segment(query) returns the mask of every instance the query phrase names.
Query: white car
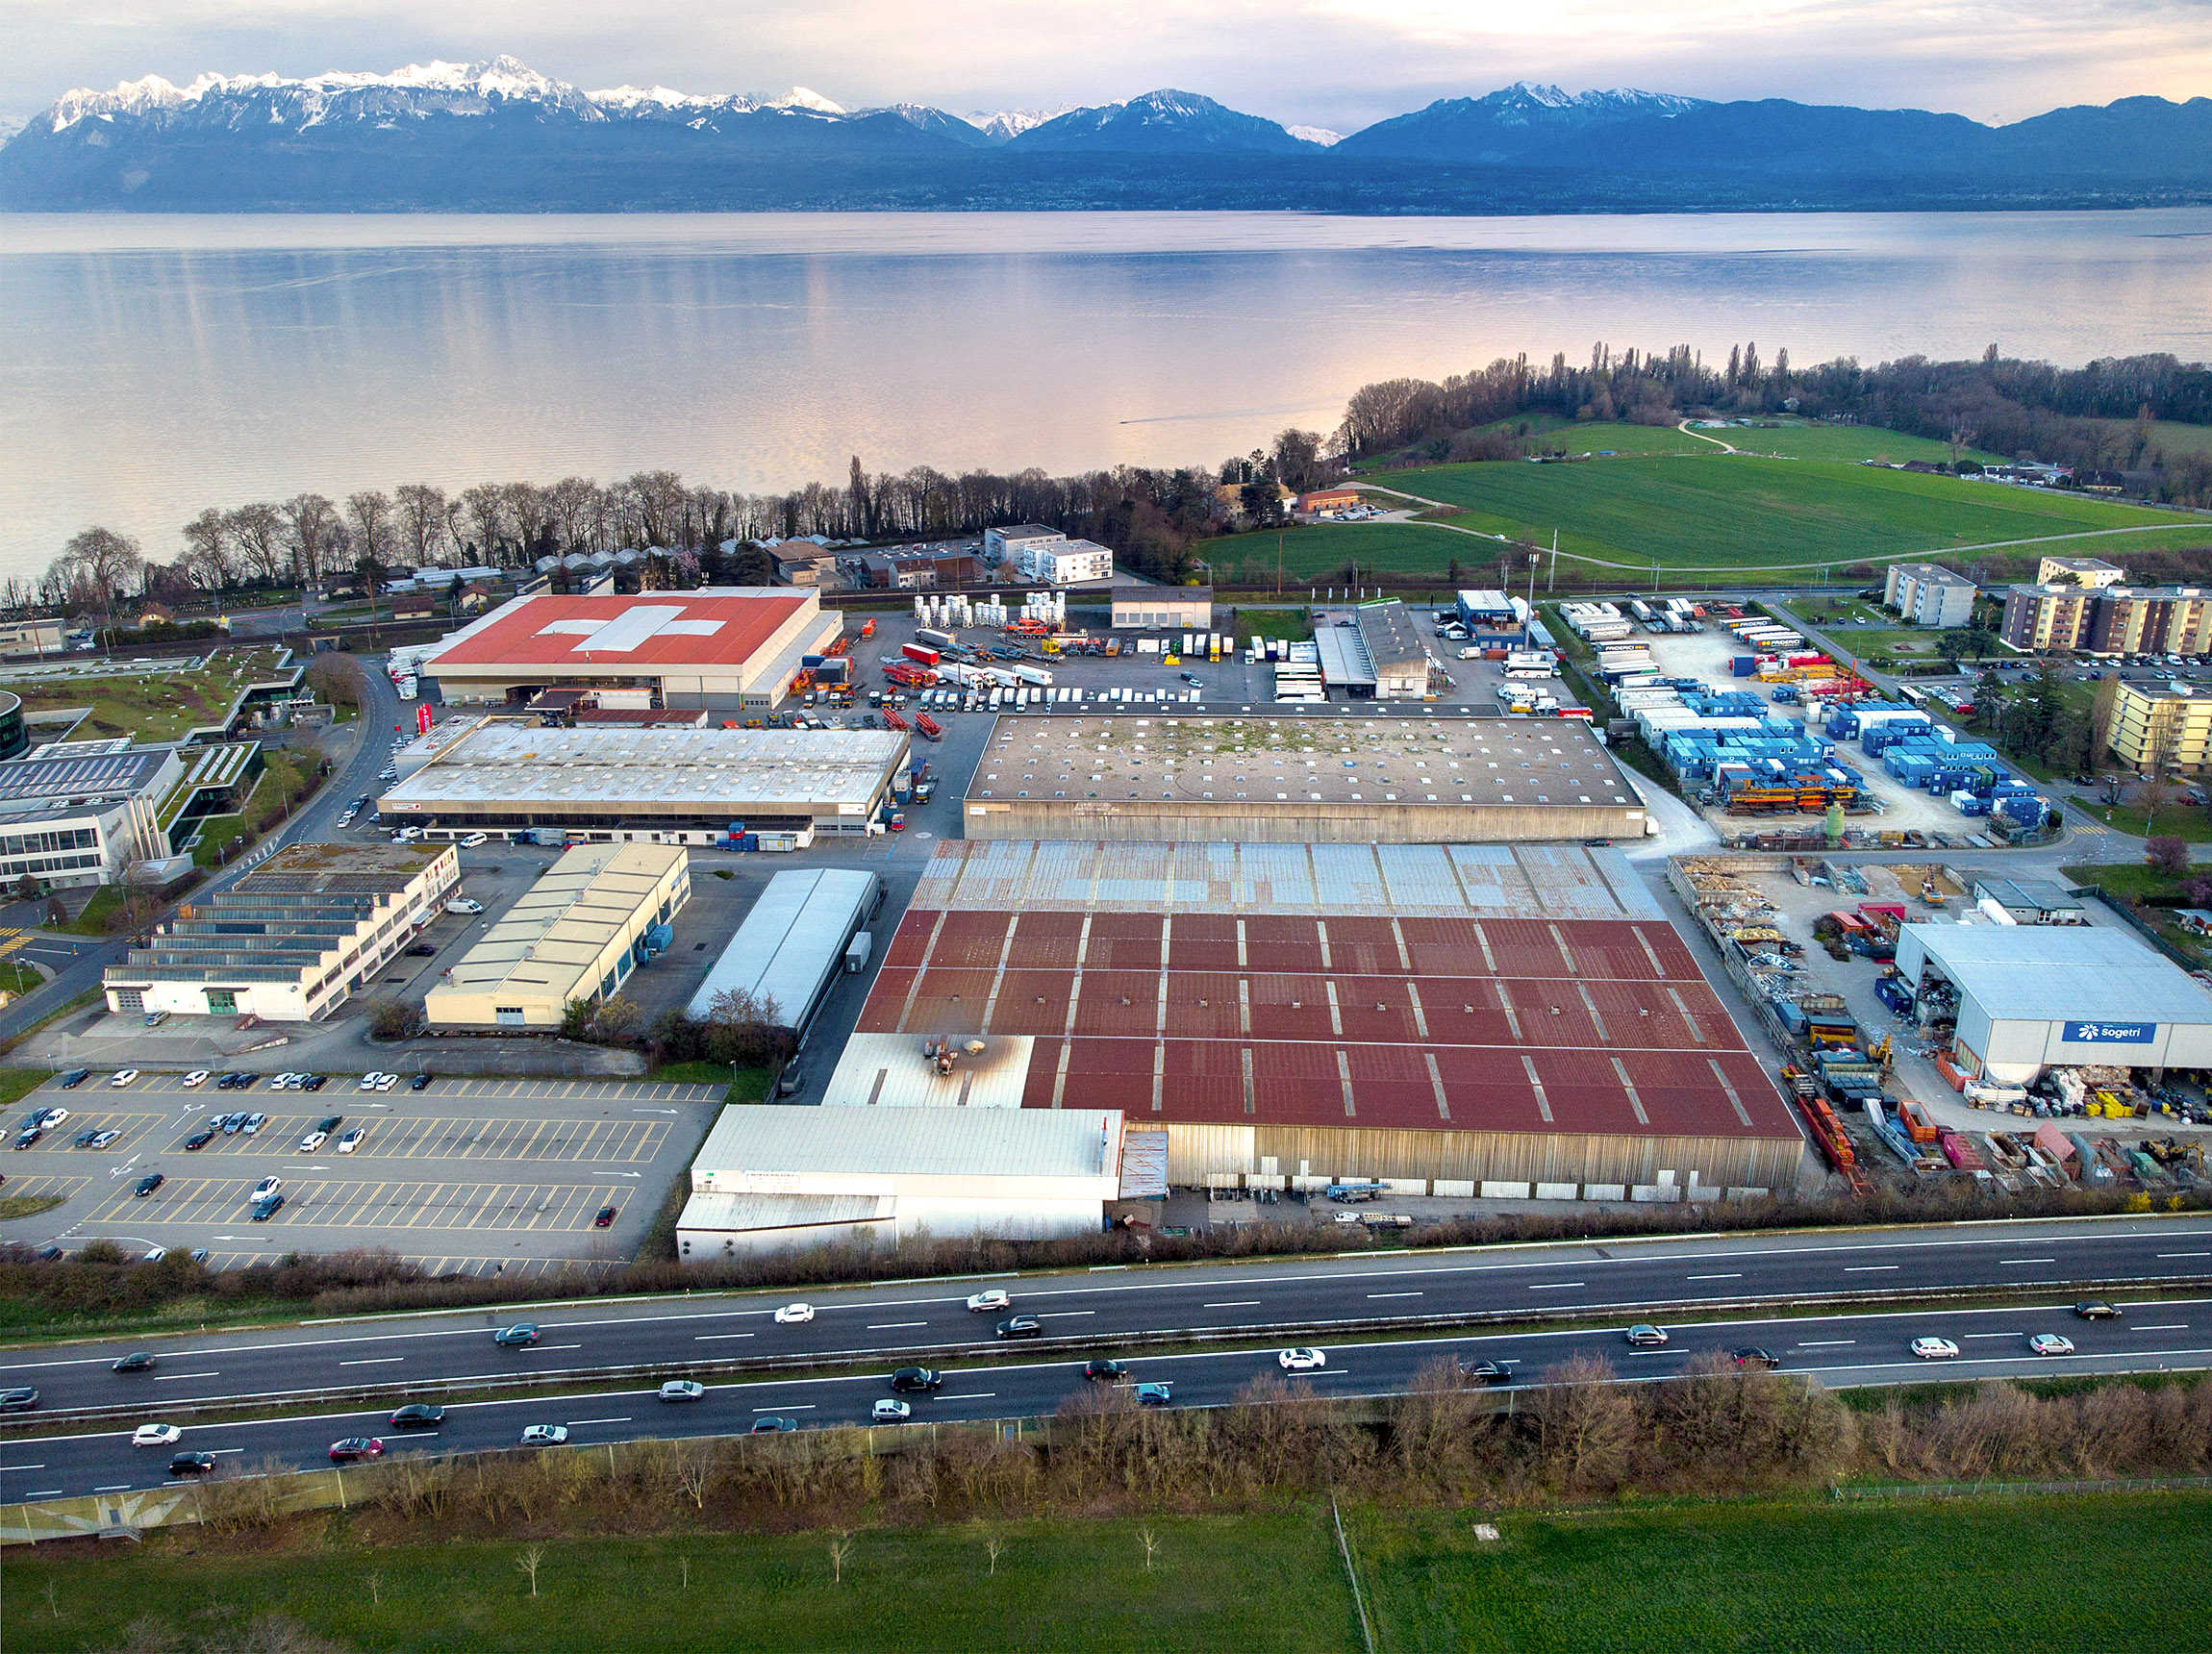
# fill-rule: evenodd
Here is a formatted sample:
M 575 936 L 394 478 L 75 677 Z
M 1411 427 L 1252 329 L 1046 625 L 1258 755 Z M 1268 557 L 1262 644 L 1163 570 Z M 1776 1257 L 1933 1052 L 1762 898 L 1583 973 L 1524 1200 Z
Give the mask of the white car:
M 138 1071 L 134 1069 L 120 1069 L 113 1074 L 109 1083 L 113 1087 L 119 1088 L 126 1087 L 138 1077 Z
M 289 1089 L 300 1076 L 292 1072 L 287 1071 L 274 1075 L 271 1080 L 271 1089 L 279 1090 Z
M 187 1074 L 182 1081 L 182 1088 L 187 1089 L 195 1089 L 206 1083 L 211 1077 L 211 1071 L 197 1070 Z
M 167 1248 L 161 1246 L 155 1246 L 150 1248 L 144 1253 L 142 1261 L 151 1264 L 157 1264 L 161 1262 L 168 1255 Z
M 1011 1306 L 1011 1298 L 1005 1291 L 994 1289 L 983 1291 L 971 1295 L 966 1301 L 968 1310 L 972 1313 L 979 1313 L 1005 1310 Z
M 1309 1347 L 1294 1347 L 1280 1351 L 1277 1358 L 1279 1366 L 1285 1370 L 1301 1371 L 1318 1369 L 1325 1366 L 1325 1355 L 1320 1349 Z
M 378 1075 L 375 1090 L 380 1092 L 390 1090 L 400 1077 L 394 1072 L 385 1072 Z
M 705 1387 L 696 1381 L 683 1380 L 670 1380 L 659 1387 L 658 1397 L 662 1402 L 688 1402 L 702 1399 L 705 1393 Z
M 555 1424 L 535 1424 L 524 1428 L 520 1439 L 521 1444 L 527 1446 L 546 1446 L 564 1444 L 569 1436 L 566 1426 Z
M 253 1189 L 249 1196 L 249 1200 L 258 1201 L 277 1192 L 283 1186 L 282 1177 L 272 1174 L 261 1180 Z
M 1358 1224 L 1361 1220 L 1360 1215 L 1350 1212 L 1339 1212 L 1333 1215 L 1333 1221 L 1339 1225 L 1351 1225 Z
M 444 905 L 447 914 L 464 915 L 478 915 L 484 911 L 483 904 L 471 898 L 457 897 L 449 899 Z
M 872 1422 L 881 1423 L 899 1423 L 908 1421 L 912 1416 L 911 1406 L 903 1400 L 887 1397 L 875 1400 L 871 1412 Z
M 481 847 L 489 842 L 489 836 L 482 832 L 475 832 L 466 836 L 460 840 L 461 847 L 470 848 Z
M 379 1082 L 383 1077 L 379 1071 L 370 1071 L 363 1074 L 359 1081 L 358 1090 L 364 1092 L 376 1090 Z
M 301 1139 L 296 1152 L 307 1154 L 314 1152 L 320 1148 L 327 1140 L 328 1133 L 318 1130 L 311 1132 Z
M 257 1135 L 259 1131 L 266 1122 L 266 1114 L 258 1112 L 248 1115 L 239 1129 L 241 1134 L 247 1136 Z
M 161 1423 L 148 1423 L 136 1428 L 130 1442 L 136 1448 L 167 1446 L 175 1444 L 181 1438 L 181 1429 L 173 1425 Z
M 2030 1338 L 2029 1344 L 2031 1352 L 2040 1356 L 2064 1356 L 2074 1354 L 2075 1347 L 2072 1340 L 2062 1335 L 2045 1333 Z
M 351 1154 L 355 1152 L 364 1138 L 365 1128 L 354 1128 L 343 1135 L 336 1145 L 338 1154 Z
M 1927 1360 L 1958 1359 L 1960 1353 L 1959 1345 L 1949 1340 L 1937 1337 L 1921 1337 L 1911 1341 L 1911 1352 L 1917 1359 Z
M 804 1303 L 794 1303 L 778 1308 L 773 1318 L 777 1324 L 803 1324 L 813 1321 L 816 1312 L 811 1305 Z

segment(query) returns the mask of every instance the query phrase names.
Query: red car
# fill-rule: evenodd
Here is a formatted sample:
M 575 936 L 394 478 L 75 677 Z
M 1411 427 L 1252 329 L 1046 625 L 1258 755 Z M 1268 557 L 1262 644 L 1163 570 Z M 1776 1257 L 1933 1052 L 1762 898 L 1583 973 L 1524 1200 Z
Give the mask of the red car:
M 609 1206 L 599 1210 L 593 1218 L 593 1228 L 604 1229 L 610 1227 L 616 1218 L 617 1213 L 616 1208 Z
M 387 1449 L 381 1440 L 370 1438 L 350 1438 L 334 1442 L 329 1449 L 329 1457 L 334 1464 L 345 1464 L 382 1457 Z

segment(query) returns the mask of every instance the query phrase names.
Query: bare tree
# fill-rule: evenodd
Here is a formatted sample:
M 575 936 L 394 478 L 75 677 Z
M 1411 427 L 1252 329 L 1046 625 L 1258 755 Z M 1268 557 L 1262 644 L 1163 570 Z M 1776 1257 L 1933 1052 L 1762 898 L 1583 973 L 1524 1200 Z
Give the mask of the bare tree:
M 344 504 L 344 518 L 351 532 L 353 551 L 361 563 L 380 564 L 389 556 L 396 531 L 390 498 L 380 490 L 362 490 L 348 495 Z
M 988 1573 L 994 1577 L 997 1564 L 1006 1548 L 1003 1540 L 995 1536 L 985 1539 L 984 1545 L 988 1560 Z
M 56 1619 L 60 1617 L 58 1604 L 58 1581 L 50 1575 L 44 1583 L 43 1593 L 49 1607 L 51 1616 Z
M 716 1466 L 713 1443 L 702 1441 L 688 1441 L 678 1445 L 670 1455 L 668 1466 L 670 1476 L 685 1494 L 693 1500 L 694 1508 L 703 1510 L 705 1497 L 714 1481 Z
M 532 1545 L 526 1549 L 516 1561 L 517 1569 L 528 1577 L 530 1585 L 530 1595 L 534 1600 L 538 1595 L 539 1574 L 542 1559 L 541 1546 Z
M 372 1570 L 366 1577 L 365 1582 L 371 1594 L 373 1607 L 381 1608 L 381 1592 L 384 1577 L 381 1571 Z
M 680 1567 L 681 1583 L 680 1589 L 688 1591 L 691 1571 L 690 1561 L 687 1555 L 678 1559 Z
M 467 489 L 459 497 L 461 519 L 477 549 L 478 556 L 488 563 L 492 558 L 499 542 L 508 536 L 510 526 L 507 490 L 498 485 L 487 483 Z
M 343 525 L 332 501 L 324 495 L 304 492 L 285 504 L 284 511 L 289 532 L 295 576 L 304 589 L 318 586 L 335 542 L 343 532 Z
M 842 1569 L 851 1553 L 851 1537 L 848 1531 L 841 1531 L 832 1540 L 829 1545 L 829 1553 L 833 1566 L 833 1584 L 842 1584 Z
M 396 555 L 416 568 L 436 564 L 446 539 L 447 502 L 443 491 L 431 485 L 410 484 L 394 489 L 393 506 Z
M 183 564 L 197 584 L 211 591 L 220 591 L 235 583 L 237 566 L 233 558 L 228 521 L 224 514 L 210 507 L 185 526 L 182 532 L 188 547 Z
M 1154 1557 L 1159 1545 L 1159 1541 L 1151 1528 L 1147 1526 L 1140 1530 L 1140 1538 L 1144 1548 L 1145 1572 L 1152 1570 Z
M 257 501 L 238 508 L 226 515 L 225 525 L 246 571 L 273 585 L 280 581 L 290 560 L 286 542 L 284 517 L 277 505 Z

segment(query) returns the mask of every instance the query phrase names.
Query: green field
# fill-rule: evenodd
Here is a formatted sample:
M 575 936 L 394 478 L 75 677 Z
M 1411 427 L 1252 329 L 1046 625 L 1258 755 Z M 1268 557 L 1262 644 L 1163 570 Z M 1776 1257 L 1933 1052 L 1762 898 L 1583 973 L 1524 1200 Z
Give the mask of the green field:
M 1693 425 L 1696 435 L 1717 439 L 1748 454 L 1851 463 L 1870 460 L 1895 462 L 1923 461 L 1948 464 L 1952 458 L 1948 443 L 1878 428 L 1785 421 L 1773 426 L 1701 430 Z M 1961 457 L 1982 463 L 1998 463 L 2000 457 L 1969 447 Z

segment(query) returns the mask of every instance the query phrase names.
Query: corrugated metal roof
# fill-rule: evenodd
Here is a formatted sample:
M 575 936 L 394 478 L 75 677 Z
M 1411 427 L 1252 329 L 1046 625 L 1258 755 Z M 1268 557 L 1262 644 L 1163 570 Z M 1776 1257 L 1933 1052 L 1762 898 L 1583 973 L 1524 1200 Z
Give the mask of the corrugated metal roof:
M 693 1162 L 694 1189 L 714 1174 L 772 1174 L 851 1176 L 1090 1177 L 1117 1171 L 1120 1119 L 1118 1112 L 1092 1108 L 1060 1110 L 805 1107 L 780 1105 L 735 1105 L 724 1109 Z
M 1018 1109 L 1029 1068 L 1033 1040 L 1018 1034 L 993 1035 L 982 1053 L 962 1052 L 950 1075 L 939 1075 L 935 1061 L 923 1053 L 924 1037 L 917 1034 L 857 1033 L 850 1038 L 821 1099 L 824 1107 L 965 1107 L 974 1109 Z
M 2125 932 L 2103 926 L 1920 925 L 1906 925 L 1899 939 L 1899 968 L 1916 973 L 1923 953 L 1996 1021 L 2077 1020 L 2212 1024 L 2212 997 L 2185 971 Z
M 787 1194 L 710 1192 L 690 1194 L 678 1219 L 678 1230 L 731 1231 L 820 1227 L 854 1223 L 890 1221 L 895 1218 L 897 1197 L 888 1194 L 791 1195 Z
M 720 994 L 734 989 L 774 1001 L 787 1026 L 794 1026 L 812 1009 L 825 980 L 841 968 L 848 940 L 877 898 L 881 884 L 874 874 L 860 870 L 824 868 L 776 873 L 689 1003 L 690 1015 L 704 1019 Z
M 452 968 L 447 980 L 430 991 L 431 1002 L 447 993 L 488 993 L 513 987 L 518 993 L 566 1001 L 596 990 L 597 963 L 611 944 L 639 919 L 641 906 L 651 900 L 668 875 L 688 861 L 688 852 L 680 846 L 611 843 L 569 847 L 498 919 Z

